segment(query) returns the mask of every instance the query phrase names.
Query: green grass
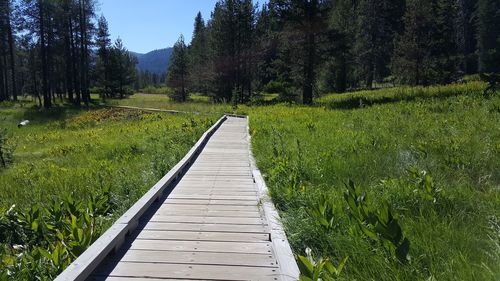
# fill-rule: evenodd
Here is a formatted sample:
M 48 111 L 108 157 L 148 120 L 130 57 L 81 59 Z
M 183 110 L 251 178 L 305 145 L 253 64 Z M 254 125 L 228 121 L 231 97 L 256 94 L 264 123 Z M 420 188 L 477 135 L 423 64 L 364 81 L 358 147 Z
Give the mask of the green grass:
M 445 99 L 449 97 L 464 95 L 471 95 L 478 94 L 486 88 L 486 83 L 479 81 L 470 81 L 472 82 L 447 85 L 443 86 L 419 87 L 399 87 L 368 91 L 368 90 L 342 94 L 327 95 L 319 98 L 316 102 L 319 104 L 332 109 L 350 109 L 368 106 L 376 104 L 396 103 L 402 101 L 413 101 L 417 99 Z
M 484 100 L 482 94 L 483 84 L 470 84 L 414 89 L 404 88 L 326 96 L 320 99 L 318 107 L 287 106 L 283 105 L 255 108 L 250 109 L 252 142 L 258 165 L 264 173 L 274 201 L 281 213 L 289 240 L 295 253 L 302 255 L 307 247 L 311 247 L 316 256 L 330 257 L 336 265 L 345 257 L 349 258 L 346 267 L 340 276 L 341 280 L 500 280 L 500 96 Z M 376 214 L 386 201 L 392 208 L 405 236 L 410 240 L 410 259 L 406 264 L 402 263 L 379 241 L 369 238 L 363 233 L 348 208 L 344 196 L 348 179 L 352 179 L 367 195 L 367 206 Z M 323 197 L 332 205 L 334 213 L 332 227 L 325 227 L 311 211 L 317 207 Z M 419 171 L 427 171 L 433 191 L 427 192 L 425 188 L 425 175 Z M 370 102 L 368 106 L 344 106 L 360 99 Z
M 145 108 L 153 108 L 182 111 L 192 113 L 205 113 L 222 115 L 224 113 L 244 113 L 246 107 L 241 105 L 235 108 L 233 105 L 216 103 L 211 102 L 209 98 L 205 96 L 195 95 L 190 95 L 190 102 L 183 103 L 172 101 L 167 95 L 163 95 L 139 94 L 135 94 L 125 99 L 111 99 L 107 100 L 107 105 L 133 106 Z
M 41 111 L 31 108 L 7 107 L 0 110 L 0 127 L 5 128 L 10 137 L 9 141 L 15 148 L 13 164 L 0 172 L 0 207 L 7 208 L 13 204 L 24 206 L 73 193 L 77 196 L 95 191 L 105 186 L 110 186 L 112 191 L 125 209 L 129 206 L 180 160 L 201 135 L 218 117 L 214 115 L 177 115 L 157 113 L 153 114 L 130 110 L 110 109 L 88 110 L 76 110 L 59 107 L 49 111 Z M 17 123 L 22 119 L 28 119 L 32 122 L 28 126 L 17 129 Z
M 8 139 L 7 146 L 14 149 L 12 164 L 0 169 L 0 279 L 33 280 L 38 276 L 49 280 L 57 275 L 102 233 L 118 217 L 130 207 L 183 157 L 199 138 L 220 116 L 208 114 L 200 115 L 149 113 L 140 111 L 106 108 L 74 109 L 63 107 L 56 107 L 50 110 L 39 110 L 29 105 L 11 103 L 0 105 L 0 127 L 6 131 Z M 24 119 L 31 120 L 28 126 L 17 128 L 18 122 Z M 54 206 L 62 206 L 63 214 L 59 212 Z M 24 245 L 20 250 L 12 246 L 16 244 Z M 73 215 L 78 220 L 75 224 L 72 220 Z
M 153 114 L 112 109 L 75 110 L 59 108 L 46 112 L 11 104 L 0 109 L 0 125 L 9 131 L 11 144 L 15 145 L 14 164 L 0 174 L 0 207 L 7 208 L 13 203 L 24 206 L 73 193 L 81 197 L 109 186 L 120 207 L 114 214 L 120 214 L 129 206 L 184 154 L 204 130 L 224 112 L 249 113 L 253 148 L 259 167 L 264 174 L 274 202 L 280 211 L 289 240 L 295 253 L 302 255 L 309 246 L 316 257 L 329 257 L 335 266 L 348 257 L 346 266 L 338 278 L 342 280 L 500 280 L 500 112 L 500 99 L 498 95 L 487 99 L 482 96 L 485 84 L 473 80 L 467 83 L 425 88 L 398 88 L 329 95 L 319 98 L 313 107 L 280 104 L 268 106 L 239 106 L 235 108 L 227 104 L 213 104 L 206 97 L 194 95 L 190 103 L 174 103 L 166 95 L 138 94 L 122 100 L 109 100 L 109 104 L 168 109 L 204 113 L 200 115 L 182 114 Z M 349 179 L 353 180 L 361 191 L 366 192 L 364 203 L 372 216 L 383 216 L 383 206 L 390 206 L 392 215 L 410 243 L 409 260 L 400 260 L 380 232 L 371 238 L 364 233 L 344 197 Z M 19 129 L 15 125 L 23 118 L 33 120 L 29 126 Z M 276 97 L 267 94 L 263 99 L 268 102 Z M 366 219 L 364 226 L 375 231 Z

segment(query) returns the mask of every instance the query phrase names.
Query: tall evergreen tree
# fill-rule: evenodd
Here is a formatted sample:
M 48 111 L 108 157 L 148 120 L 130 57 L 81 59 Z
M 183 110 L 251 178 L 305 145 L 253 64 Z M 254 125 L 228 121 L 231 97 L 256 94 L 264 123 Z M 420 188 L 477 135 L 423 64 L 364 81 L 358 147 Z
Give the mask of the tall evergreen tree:
M 286 39 L 288 46 L 295 55 L 300 67 L 295 73 L 295 80 L 302 89 L 302 102 L 305 104 L 311 104 L 313 100 L 313 94 L 316 81 L 318 68 L 321 63 L 319 59 L 320 49 L 320 44 L 323 39 L 322 37 L 328 32 L 328 17 L 330 9 L 330 1 L 322 0 L 284 0 L 280 1 L 276 1 L 279 12 L 284 19 L 286 23 L 285 31 L 288 35 Z
M 97 35 L 96 40 L 96 44 L 98 49 L 97 52 L 98 57 L 97 62 L 97 84 L 101 89 L 101 99 L 104 100 L 106 96 L 110 94 L 109 78 L 110 68 L 109 54 L 110 50 L 111 44 L 110 36 L 108 28 L 108 24 L 104 16 L 102 14 L 98 21 Z
M 462 56 L 461 68 L 464 73 L 469 74 L 477 73 L 478 69 L 478 62 L 476 49 L 477 45 L 477 30 L 475 20 L 475 15 L 477 3 L 477 0 L 458 0 L 458 15 L 456 23 L 457 33 L 457 47 Z
M 136 58 L 132 56 L 129 52 L 124 46 L 122 41 L 119 37 L 115 42 L 111 50 L 110 55 L 110 85 L 111 91 L 113 95 L 118 94 L 119 98 L 124 98 L 129 92 L 136 79 L 136 66 L 137 62 Z
M 208 64 L 209 56 L 207 48 L 208 47 L 207 36 L 207 32 L 204 20 L 200 12 L 199 12 L 195 18 L 194 29 L 192 39 L 189 50 L 189 80 L 191 85 L 191 89 L 198 92 L 207 93 L 208 89 L 208 85 L 209 73 Z
M 252 4 L 252 0 L 220 0 L 216 4 L 209 26 L 211 54 L 214 74 L 213 82 L 216 95 L 215 98 L 220 101 L 229 101 L 233 100 L 237 102 L 245 101 L 249 99 L 251 94 L 251 68 L 250 62 L 253 52 L 253 43 L 255 23 L 255 8 Z
M 177 100 L 183 102 L 187 101 L 187 93 L 188 63 L 188 59 L 187 48 L 184 41 L 182 34 L 174 46 L 167 73 L 167 85 L 175 90 L 172 96 L 174 100 Z
M 401 82 L 413 85 L 430 84 L 429 78 L 432 74 L 430 70 L 430 59 L 431 53 L 429 47 L 431 44 L 433 34 L 434 24 L 432 20 L 432 0 L 408 0 L 406 4 L 406 11 L 404 17 L 404 33 L 398 39 L 397 46 L 394 55 L 394 65 L 393 72 L 397 75 Z
M 0 0 L 0 45 L 2 48 L 2 52 L 1 56 L 3 64 L 3 83 L 5 94 L 5 98 L 9 99 L 9 92 L 12 100 L 17 100 L 18 90 L 17 91 L 16 72 L 16 60 L 14 55 L 15 53 L 15 41 L 12 24 L 12 4 L 10 0 Z
M 457 3 L 453 0 L 437 0 L 434 12 L 435 29 L 431 47 L 432 48 L 434 80 L 432 78 L 432 83 L 449 83 L 456 80 L 460 62 L 459 58 L 457 41 L 458 33 L 456 24 L 458 15 Z
M 500 73 L 500 1 L 496 0 L 479 0 L 477 13 L 478 15 L 478 41 L 479 63 L 479 71 L 482 73 Z
M 325 80 L 323 88 L 328 91 L 333 90 L 337 92 L 345 92 L 349 86 L 356 86 L 357 80 L 354 76 L 354 72 L 356 64 L 354 50 L 357 27 L 357 5 L 355 0 L 339 0 L 334 3 L 329 21 L 330 28 L 337 32 L 339 37 L 333 42 L 335 49 L 326 63 L 323 75 Z
M 360 79 L 365 82 L 366 87 L 371 88 L 374 80 L 380 80 L 389 74 L 388 68 L 393 50 L 394 35 L 400 30 L 400 20 L 404 12 L 404 0 L 381 0 L 377 1 L 367 0 L 360 0 L 357 7 L 357 28 L 356 49 Z

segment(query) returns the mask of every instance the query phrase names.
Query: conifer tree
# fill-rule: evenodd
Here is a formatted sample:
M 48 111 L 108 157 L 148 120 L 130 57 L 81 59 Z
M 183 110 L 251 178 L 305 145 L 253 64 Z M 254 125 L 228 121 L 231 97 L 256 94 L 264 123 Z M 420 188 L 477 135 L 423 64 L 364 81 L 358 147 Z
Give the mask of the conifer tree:
M 207 48 L 208 47 L 207 40 L 207 33 L 205 23 L 200 11 L 195 18 L 194 29 L 192 39 L 189 50 L 189 80 L 193 91 L 201 92 L 206 94 L 208 90 L 208 79 L 209 75 L 208 62 L 209 56 Z
M 184 41 L 182 34 L 174 46 L 167 73 L 167 85 L 175 90 L 172 96 L 174 100 L 185 102 L 187 99 L 188 92 L 187 91 L 188 65 L 188 59 L 187 48 Z
M 482 73 L 500 73 L 500 1 L 496 0 L 478 0 L 478 41 L 479 63 L 479 71 Z
M 101 97 L 103 101 L 109 93 L 110 88 L 109 85 L 109 75 L 110 71 L 109 50 L 111 45 L 111 41 L 109 37 L 108 23 L 102 14 L 98 21 L 98 25 L 96 43 L 98 49 L 97 52 L 98 57 L 97 64 L 97 84 L 101 89 Z
M 394 55 L 394 63 L 393 70 L 401 82 L 413 85 L 417 85 L 428 84 L 431 73 L 430 68 L 430 56 L 431 54 L 429 46 L 431 45 L 432 37 L 432 30 L 435 28 L 432 21 L 432 0 L 408 0 L 406 4 L 406 11 L 404 17 L 404 33 L 398 39 L 397 46 Z
M 136 58 L 131 55 L 128 50 L 124 47 L 123 42 L 120 38 L 118 38 L 111 49 L 110 56 L 110 79 L 109 83 L 113 95 L 118 94 L 120 98 L 124 98 L 129 92 L 132 86 L 136 80 L 136 69 L 135 69 L 137 62 Z

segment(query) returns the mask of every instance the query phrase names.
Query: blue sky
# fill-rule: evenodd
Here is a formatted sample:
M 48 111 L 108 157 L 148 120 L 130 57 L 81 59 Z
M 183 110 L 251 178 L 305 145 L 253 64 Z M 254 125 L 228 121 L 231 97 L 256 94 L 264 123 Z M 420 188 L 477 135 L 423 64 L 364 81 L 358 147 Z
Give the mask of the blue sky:
M 186 42 L 190 42 L 193 29 L 194 19 L 199 10 L 205 20 L 210 19 L 210 14 L 217 0 L 100 0 L 100 9 L 97 15 L 103 14 L 108 21 L 111 38 L 113 41 L 120 36 L 128 50 L 136 52 L 145 53 L 157 49 L 173 46 L 181 34 L 184 35 Z M 259 0 L 259 3 L 263 3 L 263 0 Z

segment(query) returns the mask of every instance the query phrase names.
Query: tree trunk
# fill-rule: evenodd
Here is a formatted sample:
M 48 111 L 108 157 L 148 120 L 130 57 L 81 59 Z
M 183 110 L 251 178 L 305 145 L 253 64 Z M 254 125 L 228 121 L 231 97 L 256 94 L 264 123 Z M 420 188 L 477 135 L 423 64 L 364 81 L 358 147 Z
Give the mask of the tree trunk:
M 304 65 L 304 76 L 305 76 L 303 88 L 303 104 L 312 104 L 313 98 L 313 88 L 315 77 L 314 73 L 314 69 L 315 65 L 314 66 L 315 44 L 315 35 L 311 33 L 306 35 L 307 48 L 306 61 Z
M 5 101 L 7 98 L 8 93 L 5 90 L 5 84 L 6 82 L 4 78 L 5 77 L 4 73 L 5 69 L 3 65 L 3 60 L 0 56 L 0 102 L 3 101 Z M 1 41 L 0 43 L 0 47 L 2 47 L 1 45 Z M 4 55 L 0 53 L 0 55 L 1 55 L 3 56 Z
M 50 108 L 52 104 L 51 103 L 48 86 L 48 76 L 47 78 L 48 73 L 46 57 L 45 35 L 44 14 L 44 6 L 42 0 L 38 0 L 39 11 L 39 15 L 40 29 L 39 31 L 41 52 L 42 74 L 42 84 L 43 100 L 43 104 L 45 108 Z
M 82 99 L 86 106 L 90 105 L 89 104 L 89 98 L 87 94 L 88 90 L 87 82 L 86 67 L 86 29 L 85 25 L 86 20 L 85 16 L 84 7 L 85 0 L 79 0 L 80 16 L 80 53 L 80 84 Z
M 12 27 L 10 21 L 10 9 L 8 9 L 6 22 L 7 20 L 7 28 L 9 45 L 10 65 L 11 69 L 12 97 L 14 101 L 17 101 L 17 94 L 18 96 L 16 81 L 16 69 L 15 65 L 14 48 L 14 41 L 12 31 Z
M 79 106 L 81 102 L 81 97 L 80 86 L 78 83 L 76 60 L 76 50 L 74 34 L 73 28 L 73 24 L 71 16 L 68 16 L 68 20 L 70 31 L 71 58 L 72 70 L 72 79 L 73 87 L 75 91 L 76 97 L 74 104 Z

